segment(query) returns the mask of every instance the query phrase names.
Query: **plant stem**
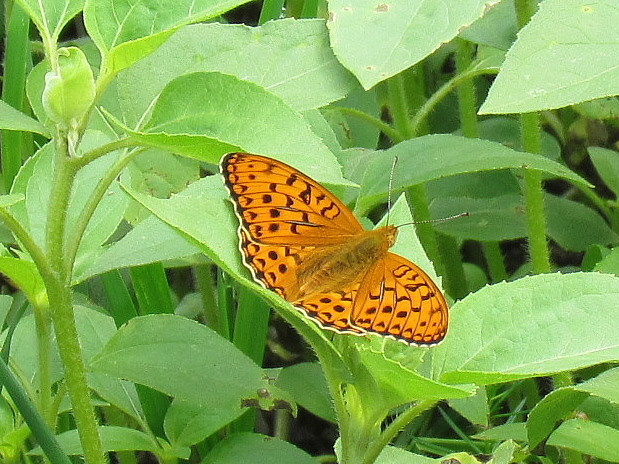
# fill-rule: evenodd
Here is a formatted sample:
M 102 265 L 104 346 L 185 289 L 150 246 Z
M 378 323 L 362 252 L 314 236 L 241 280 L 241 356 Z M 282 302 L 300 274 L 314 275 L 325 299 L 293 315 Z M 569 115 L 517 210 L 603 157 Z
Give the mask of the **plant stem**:
M 104 175 L 99 181 L 87 201 L 76 223 L 72 228 L 66 243 L 64 253 L 67 269 L 67 275 L 70 283 L 72 280 L 72 275 L 78 250 L 85 231 L 91 218 L 104 195 L 111 184 L 132 159 L 146 149 L 142 148 L 125 155 L 118 159 Z M 96 149 L 90 152 L 100 154 L 96 158 L 92 157 L 91 161 L 109 152 L 126 145 L 110 143 L 105 145 L 108 151 L 106 152 Z M 81 167 L 87 164 L 82 162 L 82 158 L 66 160 L 71 165 L 71 169 L 74 173 Z
M 405 89 L 404 79 L 401 72 L 387 81 L 387 86 L 389 95 L 390 109 L 393 120 L 393 124 L 399 136 L 397 140 L 393 140 L 394 143 L 398 143 L 404 140 L 411 139 L 416 135 L 409 118 L 410 110 Z
M 67 456 L 60 447 L 49 427 L 41 416 L 21 385 L 10 370 L 3 359 L 0 359 L 0 380 L 16 405 L 36 438 L 38 443 L 44 451 L 50 462 L 57 464 L 71 464 L 71 460 Z
M 498 66 L 486 68 L 476 69 L 456 75 L 442 86 L 428 98 L 426 102 L 420 107 L 411 121 L 411 126 L 414 133 L 418 133 L 419 129 L 432 111 L 445 97 L 462 83 L 481 75 L 493 74 L 497 74 L 499 70 Z
M 400 140 L 400 136 L 397 130 L 381 120 L 355 108 L 343 107 L 339 106 L 329 111 L 339 112 L 342 114 L 351 116 L 372 125 L 382 132 L 393 141 Z
M 534 273 L 545 273 L 551 271 L 550 256 L 546 235 L 546 219 L 543 200 L 542 172 L 524 168 L 524 191 L 527 210 L 527 228 L 530 257 Z M 541 153 L 541 138 L 540 119 L 537 113 L 521 114 L 521 122 L 522 144 L 523 150 L 533 153 Z M 515 5 L 519 28 L 525 27 L 537 7 L 537 1 L 531 0 L 516 0 Z
M 502 253 L 498 242 L 492 241 L 482 243 L 484 255 L 488 266 L 491 282 L 499 282 L 507 279 L 508 276 L 506 271 Z
M 39 400 L 41 414 L 52 430 L 55 428 L 56 417 L 52 408 L 52 391 L 51 368 L 52 339 L 51 326 L 51 321 L 48 307 L 42 308 L 36 306 L 34 312 L 36 323 L 37 342 L 38 354 Z
M 364 456 L 363 464 L 371 464 L 375 462 L 381 452 L 395 437 L 399 432 L 415 418 L 427 410 L 432 408 L 437 402 L 433 400 L 425 400 L 420 402 L 398 415 L 392 423 L 387 426 L 377 439 L 373 441 Z
M 59 134 L 56 143 L 54 174 L 47 225 L 47 251 L 53 275 L 48 277 L 45 281 L 56 338 L 65 373 L 65 380 L 71 401 L 85 460 L 88 464 L 105 464 L 107 460 L 103 450 L 87 383 L 86 372 L 74 317 L 72 295 L 70 284 L 70 270 L 72 265 L 64 258 L 64 241 L 67 212 L 75 171 L 69 162 L 67 139 L 65 134 Z
M 546 234 L 546 220 L 543 197 L 544 193 L 542 185 L 542 172 L 524 168 L 524 191 L 527 210 L 527 228 L 530 257 L 534 273 L 546 273 L 551 271 L 550 256 Z M 521 115 L 523 146 L 524 150 L 533 153 L 541 153 L 541 137 L 539 125 L 539 117 L 535 112 Z

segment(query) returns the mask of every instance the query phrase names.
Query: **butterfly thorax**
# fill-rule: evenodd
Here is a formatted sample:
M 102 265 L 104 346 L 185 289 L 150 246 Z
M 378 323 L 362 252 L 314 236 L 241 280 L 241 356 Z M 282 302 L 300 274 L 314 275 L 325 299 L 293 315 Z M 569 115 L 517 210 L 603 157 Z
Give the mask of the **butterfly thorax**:
M 335 246 L 326 247 L 320 250 L 316 249 L 304 263 L 300 265 L 297 271 L 298 290 L 286 296 L 291 301 L 297 301 L 319 293 L 331 292 L 340 289 L 363 276 L 374 266 L 376 262 L 384 257 L 388 250 L 395 242 L 398 230 L 393 226 L 388 226 L 369 231 L 364 231 L 349 238 L 346 243 Z

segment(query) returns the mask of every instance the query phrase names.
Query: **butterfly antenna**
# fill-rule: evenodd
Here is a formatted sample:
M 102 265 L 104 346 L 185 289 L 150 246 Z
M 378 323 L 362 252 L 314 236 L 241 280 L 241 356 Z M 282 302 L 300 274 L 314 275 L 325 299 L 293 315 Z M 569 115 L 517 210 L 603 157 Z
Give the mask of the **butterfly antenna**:
M 393 160 L 389 178 L 388 187 L 387 219 L 386 223 L 389 224 L 390 215 L 392 207 L 392 194 L 393 178 L 395 170 L 396 165 L 398 161 L 398 157 L 396 155 Z
M 396 226 L 397 228 L 408 225 L 424 224 L 433 223 L 438 223 L 450 221 L 456 219 L 463 217 L 469 217 L 471 213 L 467 212 L 463 212 L 456 215 L 451 216 L 443 218 L 426 220 L 419 221 L 415 221 L 402 224 Z

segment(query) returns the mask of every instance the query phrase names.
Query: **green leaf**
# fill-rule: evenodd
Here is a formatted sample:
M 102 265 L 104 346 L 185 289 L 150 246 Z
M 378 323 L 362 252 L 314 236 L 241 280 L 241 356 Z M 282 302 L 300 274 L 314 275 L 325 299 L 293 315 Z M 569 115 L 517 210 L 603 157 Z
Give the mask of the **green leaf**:
M 202 464 L 242 464 L 246 463 L 259 464 L 316 464 L 316 460 L 311 456 L 293 445 L 277 438 L 251 433 L 240 433 L 229 436 L 216 444 L 207 456 L 203 459 Z
M 574 409 L 586 399 L 588 395 L 571 387 L 566 387 L 555 390 L 542 399 L 533 409 L 530 413 L 526 423 L 528 442 L 531 449 L 536 447 L 549 436 L 559 423 L 573 413 Z
M 79 305 L 74 305 L 74 311 L 76 324 L 84 358 L 87 361 L 100 351 L 103 346 L 112 336 L 116 331 L 115 324 L 110 317 L 96 310 Z M 37 385 L 39 372 L 37 334 L 33 315 L 28 315 L 20 320 L 15 331 L 12 343 L 11 356 L 13 361 L 23 376 Z M 53 383 L 63 378 L 64 373 L 58 352 L 55 348 L 52 353 L 52 371 L 51 375 Z M 112 381 L 116 382 L 116 378 L 107 380 Z
M 439 0 L 428 0 L 420 3 L 401 0 L 381 3 L 371 0 L 331 0 L 329 4 L 329 20 L 327 24 L 330 31 L 332 47 L 340 62 L 356 76 L 366 90 L 417 63 L 457 35 L 462 27 L 470 24 L 482 15 L 487 6 L 496 3 L 496 0 L 462 0 L 458 2 L 446 3 Z
M 200 252 L 198 248 L 190 243 L 180 234 L 165 223 L 153 216 L 150 216 L 132 229 L 123 237 L 106 248 L 105 251 L 89 262 L 84 261 L 84 266 L 77 268 L 74 283 L 79 283 L 93 276 L 105 273 L 111 270 L 136 266 L 162 261 L 185 258 Z
M 485 387 L 479 387 L 474 395 L 464 398 L 454 398 L 449 400 L 449 405 L 470 422 L 477 425 L 488 427 L 488 419 L 490 414 L 488 396 L 487 391 Z
M 603 372 L 597 376 L 579 384 L 555 390 L 542 399 L 532 410 L 527 420 L 527 431 L 529 439 L 529 447 L 534 448 L 543 440 L 547 438 L 559 422 L 573 414 L 574 410 L 590 395 L 605 399 L 619 405 L 619 393 L 616 388 L 619 383 L 619 368 L 614 368 Z M 604 409 L 609 410 L 607 403 Z
M 50 137 L 50 133 L 41 123 L 34 119 L 15 109 L 0 99 L 0 128 L 3 129 L 32 132 L 40 134 L 46 137 Z
M 118 76 L 119 94 L 123 112 L 123 119 L 130 127 L 137 123 L 167 83 L 182 75 L 199 71 L 216 71 L 234 76 L 261 86 L 276 95 L 297 111 L 320 107 L 345 96 L 354 86 L 355 80 L 337 61 L 329 45 L 327 29 L 323 20 L 302 20 L 287 19 L 268 22 L 259 28 L 235 24 L 199 24 L 181 28 L 156 51 Z
M 146 419 L 134 384 L 125 380 L 121 380 L 102 374 L 88 373 L 88 383 L 91 389 L 97 393 L 101 398 L 133 418 L 142 427 L 147 427 Z
M 619 276 L 619 247 L 614 247 L 610 253 L 606 256 L 595 266 L 594 270 L 600 272 L 604 273 L 613 274 Z
M 103 349 L 90 363 L 91 371 L 106 374 L 145 385 L 180 399 L 206 406 L 218 402 L 224 403 L 236 410 L 241 410 L 241 399 L 252 397 L 258 389 L 263 388 L 262 370 L 230 343 L 205 326 L 181 317 L 165 314 L 159 314 L 134 318 L 119 330 L 109 341 Z
M 438 401 L 450 398 L 464 398 L 470 396 L 474 393 L 474 387 L 470 385 L 464 385 L 453 386 L 434 381 L 406 368 L 397 362 L 386 358 L 384 354 L 367 349 L 360 349 L 359 356 L 363 363 L 368 369 L 372 377 L 379 386 L 381 391 L 380 403 L 382 401 L 386 412 L 395 407 L 415 401 L 425 399 Z
M 319 364 L 314 362 L 306 362 L 284 367 L 279 374 L 275 383 L 276 386 L 291 393 L 296 402 L 314 414 L 324 419 L 333 423 L 337 420 L 334 413 L 332 401 L 324 375 Z
M 161 450 L 157 443 L 148 435 L 141 431 L 124 427 L 112 426 L 100 426 L 99 431 L 104 451 L 108 452 L 113 451 L 131 451 L 135 450 L 148 451 L 158 454 Z M 83 453 L 79 437 L 76 429 L 72 429 L 56 436 L 60 445 L 67 455 L 82 455 Z M 38 447 L 27 453 L 30 455 L 42 455 L 42 450 Z
M 165 432 L 167 437 L 174 446 L 191 446 L 202 441 L 228 424 L 240 416 L 245 411 L 236 407 L 231 408 L 229 403 L 225 397 L 223 402 L 216 401 L 212 401 L 206 409 L 204 405 L 180 400 L 178 399 L 174 400 L 167 410 L 164 423 Z
M 553 195 L 547 194 L 544 199 L 548 225 L 548 235 L 566 250 L 583 252 L 590 246 L 596 244 L 608 245 L 617 241 L 618 236 L 598 213 L 584 204 Z
M 607 97 L 583 102 L 573 106 L 573 109 L 580 114 L 590 119 L 611 120 L 616 119 L 619 115 L 619 98 L 615 97 Z
M 415 454 L 401 448 L 389 445 L 382 450 L 375 462 L 375 464 L 440 464 L 441 460 L 439 459 L 433 459 L 419 454 Z M 480 464 L 477 462 L 472 462 L 462 459 L 457 459 L 460 464 Z M 458 456 L 449 455 L 451 457 L 458 458 Z
M 25 294 L 28 300 L 39 309 L 48 307 L 47 295 L 45 284 L 37 268 L 34 263 L 19 258 L 0 256 L 0 272 L 10 279 L 10 281 Z
M 616 404 L 619 404 L 619 392 L 616 387 L 619 385 L 619 368 L 614 368 L 603 372 L 596 377 L 576 385 L 573 388 L 579 391 L 587 392 L 587 393 L 604 398 Z
M 428 135 L 404 141 L 385 151 L 383 155 L 374 157 L 367 167 L 356 210 L 364 212 L 388 196 L 389 178 L 394 157 L 398 156 L 398 163 L 393 173 L 393 195 L 411 186 L 458 174 L 503 169 L 520 169 L 524 167 L 542 171 L 546 174 L 566 179 L 578 185 L 589 186 L 586 181 L 562 165 L 543 156 L 529 153 L 516 151 L 497 143 L 485 140 L 447 135 Z
M 572 419 L 563 423 L 550 437 L 547 442 L 548 445 L 574 450 L 582 454 L 594 456 L 607 461 L 615 462 L 619 462 L 619 447 L 616 446 L 619 441 L 619 430 L 595 422 L 582 419 Z
M 470 216 L 437 224 L 436 228 L 442 232 L 461 239 L 488 241 L 497 241 L 521 238 L 527 236 L 526 209 L 523 196 L 514 194 L 510 194 L 487 198 L 448 197 L 434 199 L 431 205 L 432 217 L 436 219 L 449 217 L 466 211 Z M 549 194 L 545 194 L 544 199 L 547 222 L 547 234 L 564 249 L 572 251 L 585 251 L 590 245 L 616 243 L 617 235 L 596 211 L 583 204 Z
M 499 441 L 512 440 L 522 442 L 526 442 L 526 436 L 525 423 L 519 422 L 521 423 L 508 423 L 494 427 L 472 436 L 472 438 L 483 440 Z
M 62 30 L 67 23 L 83 9 L 84 0 L 47 0 L 43 2 L 36 0 L 18 0 L 18 2 L 29 15 L 41 33 L 49 36 L 53 41 L 57 40 Z
M 502 69 L 493 84 L 486 100 L 479 112 L 483 114 L 498 113 L 523 113 L 562 107 L 592 99 L 619 94 L 619 60 L 619 29 L 613 26 L 619 22 L 619 13 L 613 0 L 603 0 L 592 3 L 586 3 L 580 0 L 548 0 L 540 4 L 540 8 L 530 21 L 518 34 L 518 39 L 508 53 Z
M 11 211 L 19 222 L 25 227 L 40 246 L 44 248 L 49 202 L 49 198 L 51 194 L 54 151 L 53 143 L 48 143 L 33 156 L 28 159 L 17 175 L 12 188 L 12 192 L 24 195 L 26 200 L 12 206 Z M 97 207 L 83 235 L 77 257 L 77 267 L 81 266 L 83 262 L 92 259 L 92 253 L 111 236 L 121 222 L 128 200 L 125 194 L 121 191 L 117 182 L 113 182 Z M 76 176 L 67 213 L 69 223 L 74 224 L 83 214 L 83 208 L 90 195 L 103 175 L 116 160 L 119 155 L 116 151 L 98 159 L 81 169 Z M 101 145 L 109 141 L 107 137 L 97 131 L 88 131 L 83 137 L 80 149 L 85 150 Z M 71 233 L 72 229 L 68 227 L 67 234 Z
M 337 161 L 318 136 L 313 133 L 303 117 L 278 98 L 257 85 L 231 76 L 214 72 L 210 73 L 194 73 L 176 78 L 167 85 L 157 100 L 151 118 L 143 129 L 134 135 L 138 140 L 175 152 L 213 163 L 217 163 L 222 155 L 239 148 L 277 158 L 293 159 L 302 167 L 314 168 L 304 169 L 307 174 L 319 173 L 322 181 L 347 184 L 342 178 Z
M 619 284 L 619 277 L 596 273 L 576 273 L 572 274 L 549 274 L 526 277 L 513 282 L 505 282 L 486 287 L 456 303 L 452 308 L 451 327 L 444 342 L 434 350 L 435 366 L 440 366 L 440 381 L 447 382 L 486 384 L 550 374 L 619 359 L 619 348 L 616 337 L 619 327 L 619 318 L 613 317 Z M 605 323 L 597 325 L 595 331 L 582 329 L 591 325 L 591 313 Z
M 611 150 L 599 147 L 588 147 L 588 152 L 597 172 L 609 189 L 614 193 L 616 197 L 619 197 L 619 154 L 616 150 Z
M 87 31 L 101 52 L 107 62 L 106 72 L 113 75 L 131 65 L 156 49 L 180 26 L 212 18 L 249 1 L 245 0 L 180 0 L 166 6 L 155 0 L 132 0 L 123 2 L 114 0 L 88 0 L 84 8 L 84 19 Z
M 458 36 L 464 39 L 478 44 L 492 47 L 507 51 L 516 39 L 518 29 L 516 13 L 513 1 L 502 1 L 497 4 L 491 6 L 483 16 L 461 32 Z

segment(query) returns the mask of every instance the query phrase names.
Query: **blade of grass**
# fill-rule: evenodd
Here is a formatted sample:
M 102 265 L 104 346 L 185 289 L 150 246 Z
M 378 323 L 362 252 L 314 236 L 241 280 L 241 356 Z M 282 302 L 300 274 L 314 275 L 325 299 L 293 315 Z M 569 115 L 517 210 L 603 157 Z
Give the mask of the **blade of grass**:
M 28 15 L 17 3 L 13 3 L 7 25 L 6 47 L 5 52 L 2 100 L 22 112 L 25 107 L 25 86 L 27 71 L 31 64 L 29 35 L 30 25 L 30 20 Z M 5 192 L 8 192 L 19 169 L 23 160 L 32 154 L 32 135 L 22 132 L 4 130 L 0 138 L 2 146 L 2 167 Z
M 0 358 L 0 383 L 4 386 L 31 430 L 36 438 L 39 445 L 52 463 L 63 464 L 71 464 L 69 457 L 63 452 L 54 435 L 19 382 L 10 370 L 4 360 Z
M 174 314 L 174 309 L 171 293 L 165 273 L 165 269 L 160 262 L 131 268 L 130 273 L 139 307 L 139 314 L 158 314 L 163 313 Z M 158 437 L 165 437 L 164 426 L 163 426 L 166 413 L 171 401 L 165 394 L 142 385 L 135 385 L 149 426 Z
M 119 327 L 138 315 L 137 310 L 132 299 L 129 291 L 119 271 L 114 270 L 102 275 L 101 278 L 109 304 L 109 309 L 117 327 Z
M 258 24 L 262 25 L 268 21 L 273 20 L 280 18 L 284 9 L 285 0 L 264 0 L 261 11 Z

